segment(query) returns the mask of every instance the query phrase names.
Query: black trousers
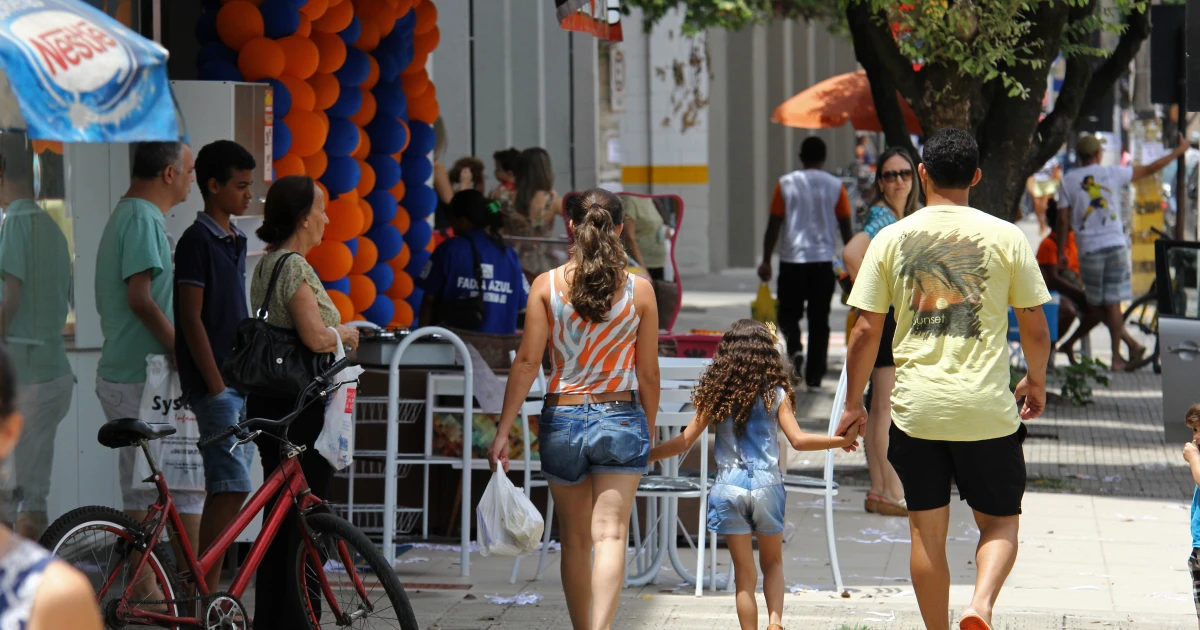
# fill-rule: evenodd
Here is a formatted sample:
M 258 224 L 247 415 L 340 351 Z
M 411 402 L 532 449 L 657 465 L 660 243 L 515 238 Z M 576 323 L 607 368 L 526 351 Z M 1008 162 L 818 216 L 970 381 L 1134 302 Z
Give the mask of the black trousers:
M 800 319 L 807 314 L 809 341 L 808 353 L 804 363 L 804 381 L 811 387 L 819 386 L 827 370 L 827 357 L 830 332 L 829 317 L 836 283 L 831 262 L 807 263 L 791 263 L 781 262 L 777 286 L 779 327 L 786 339 L 788 355 L 794 359 L 804 351 L 801 339 Z
M 304 619 L 305 609 L 297 592 L 296 558 L 303 539 L 294 507 L 288 514 L 265 554 L 256 574 L 256 583 L 254 625 L 256 630 L 307 628 Z M 308 447 L 300 456 L 302 469 L 311 490 L 318 498 L 327 499 L 333 470 L 327 460 L 313 447 L 324 423 L 324 404 L 319 401 L 314 403 L 293 422 L 288 431 L 288 438 L 292 443 Z M 252 395 L 247 400 L 247 417 L 274 419 L 282 418 L 293 410 L 295 401 L 260 398 Z M 278 441 L 264 435 L 257 441 L 265 479 L 280 466 L 284 457 Z M 320 610 L 322 598 L 318 587 L 311 593 L 316 609 Z M 264 524 L 276 502 L 271 499 L 265 506 Z

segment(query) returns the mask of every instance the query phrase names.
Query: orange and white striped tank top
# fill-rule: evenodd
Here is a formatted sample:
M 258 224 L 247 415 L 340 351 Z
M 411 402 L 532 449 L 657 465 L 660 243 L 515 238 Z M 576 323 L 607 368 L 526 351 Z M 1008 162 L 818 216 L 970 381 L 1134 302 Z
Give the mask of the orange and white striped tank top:
M 576 313 L 568 298 L 560 293 L 557 287 L 561 267 L 550 273 L 550 287 L 551 293 L 549 319 L 550 338 L 555 368 L 548 385 L 548 393 L 561 394 L 589 394 L 638 390 L 636 363 L 636 341 L 640 318 L 634 305 L 634 277 L 628 273 L 622 294 L 612 307 L 605 321 L 589 322 Z M 565 274 L 561 283 L 566 287 Z

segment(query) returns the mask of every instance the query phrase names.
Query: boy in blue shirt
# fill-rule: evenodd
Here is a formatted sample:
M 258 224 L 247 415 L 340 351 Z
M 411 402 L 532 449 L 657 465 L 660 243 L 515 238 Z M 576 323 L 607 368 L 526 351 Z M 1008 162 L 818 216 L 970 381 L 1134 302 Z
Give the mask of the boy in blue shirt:
M 1184 417 L 1188 426 L 1192 431 L 1193 440 L 1185 444 L 1183 453 L 1185 461 L 1189 464 L 1192 477 L 1197 486 L 1194 490 L 1190 514 L 1192 544 L 1193 550 L 1189 557 L 1188 564 L 1193 580 L 1193 587 L 1194 599 L 1197 609 L 1198 619 L 1200 619 L 1200 447 L 1200 402 L 1191 406 Z
M 438 246 L 417 280 L 418 286 L 425 292 L 419 315 L 420 324 L 462 328 L 481 333 L 515 335 L 519 314 L 525 310 L 529 288 L 516 252 L 503 241 L 498 230 L 503 223 L 499 202 L 490 202 L 479 190 L 469 189 L 456 193 L 449 204 L 454 233 L 459 235 Z

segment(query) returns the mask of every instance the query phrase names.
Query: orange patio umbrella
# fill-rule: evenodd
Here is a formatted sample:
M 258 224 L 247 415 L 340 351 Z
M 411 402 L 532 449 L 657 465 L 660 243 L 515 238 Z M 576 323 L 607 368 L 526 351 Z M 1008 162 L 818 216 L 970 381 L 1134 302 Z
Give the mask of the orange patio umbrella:
M 789 127 L 813 129 L 842 127 L 848 122 L 858 131 L 883 131 L 875 109 L 869 82 L 864 70 L 833 77 L 811 86 L 778 106 L 773 112 L 772 121 Z M 921 128 L 914 113 L 906 101 L 897 94 L 898 99 L 910 133 L 921 134 Z

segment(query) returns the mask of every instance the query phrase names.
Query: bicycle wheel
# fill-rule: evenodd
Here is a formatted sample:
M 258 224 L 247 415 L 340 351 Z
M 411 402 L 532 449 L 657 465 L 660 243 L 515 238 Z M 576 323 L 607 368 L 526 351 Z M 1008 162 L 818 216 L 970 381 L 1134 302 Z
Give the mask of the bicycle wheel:
M 323 567 L 315 566 L 303 545 L 298 550 L 296 561 L 298 581 L 296 586 L 299 598 L 307 607 L 310 629 L 348 627 L 366 629 L 386 628 L 404 630 L 420 630 L 401 582 L 378 548 L 361 531 L 345 520 L 329 514 L 318 513 L 306 517 L 307 524 L 314 536 L 313 541 Z M 344 619 L 341 623 L 321 601 L 325 596 L 320 588 L 321 567 Z
M 137 540 L 142 537 L 141 525 L 123 512 L 103 506 L 89 506 L 76 509 L 57 519 L 47 530 L 39 541 L 41 545 L 88 577 L 96 594 L 107 628 L 118 629 L 129 627 L 119 612 L 122 597 L 131 580 L 137 557 Z M 137 601 L 173 600 L 184 595 L 179 586 L 174 566 L 169 556 L 157 546 L 149 552 L 146 567 L 137 578 L 128 609 L 151 611 L 180 618 L 185 606 L 179 603 L 147 604 Z M 137 623 L 140 628 L 156 626 Z M 175 628 L 179 626 L 165 625 L 156 627 Z

